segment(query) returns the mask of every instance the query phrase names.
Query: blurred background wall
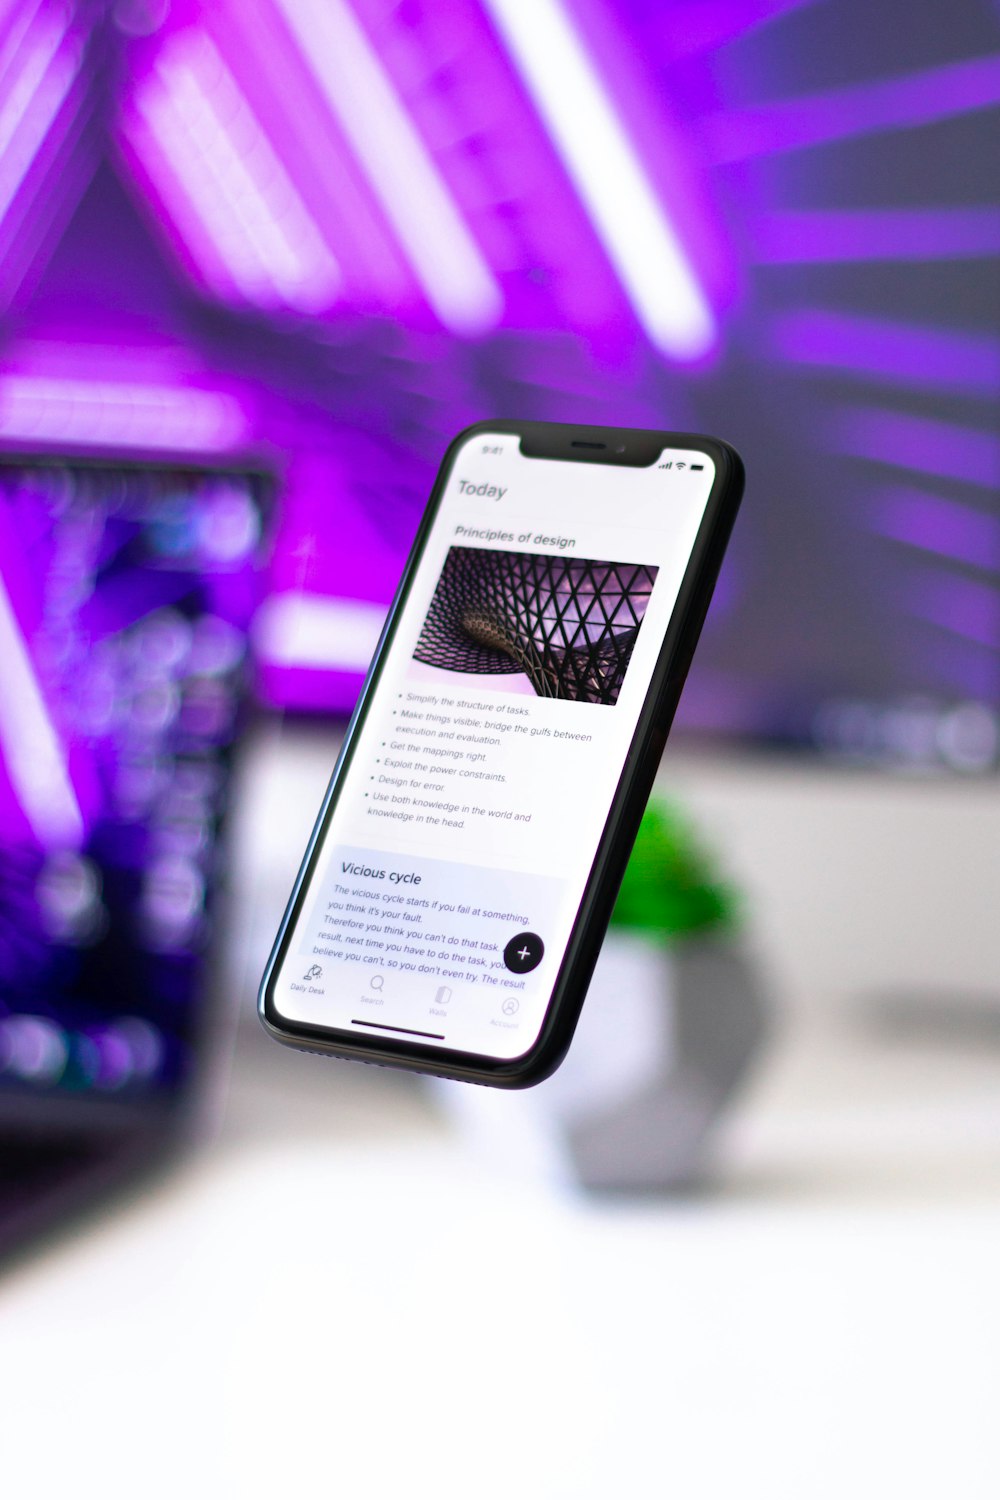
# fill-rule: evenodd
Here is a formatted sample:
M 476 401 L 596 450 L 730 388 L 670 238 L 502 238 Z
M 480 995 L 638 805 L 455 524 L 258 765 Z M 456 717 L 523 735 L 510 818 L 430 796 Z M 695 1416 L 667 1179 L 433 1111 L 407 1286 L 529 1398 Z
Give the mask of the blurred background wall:
M 692 0 L 667 6 L 636 0 L 449 0 L 448 5 L 379 0 L 7 0 L 0 10 L 0 438 L 9 446 L 259 457 L 280 475 L 281 515 L 256 636 L 262 697 L 282 709 L 348 712 L 442 449 L 463 423 L 493 414 L 719 431 L 745 453 L 750 481 L 745 509 L 681 714 L 684 729 L 731 743 L 798 749 L 844 762 L 969 775 L 997 766 L 1000 602 L 997 278 L 996 128 L 1000 81 L 997 7 L 978 0 L 943 6 L 837 0 Z

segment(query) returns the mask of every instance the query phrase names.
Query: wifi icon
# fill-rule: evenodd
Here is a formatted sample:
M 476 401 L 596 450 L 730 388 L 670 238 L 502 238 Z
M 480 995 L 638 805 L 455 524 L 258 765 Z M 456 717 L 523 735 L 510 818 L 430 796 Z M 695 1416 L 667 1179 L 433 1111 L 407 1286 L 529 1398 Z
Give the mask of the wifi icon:
M 682 461 L 676 461 L 675 465 L 678 469 L 682 469 L 687 467 L 686 462 Z

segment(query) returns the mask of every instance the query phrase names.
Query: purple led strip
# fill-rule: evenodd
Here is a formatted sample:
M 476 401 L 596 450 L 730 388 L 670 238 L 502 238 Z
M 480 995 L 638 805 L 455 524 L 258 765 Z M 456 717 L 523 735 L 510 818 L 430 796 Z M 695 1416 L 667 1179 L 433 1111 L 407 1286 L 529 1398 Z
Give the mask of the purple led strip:
M 1000 253 L 1000 209 L 982 208 L 793 212 L 775 213 L 754 224 L 747 253 L 757 262 L 773 264 L 819 263 L 845 261 L 942 260 L 989 257 Z
M 994 398 L 1000 396 L 1000 340 L 989 335 L 904 324 L 810 309 L 779 317 L 772 326 L 771 348 L 781 361 L 852 373 L 872 381 Z
M 656 34 L 665 54 L 673 58 L 687 57 L 700 52 L 713 51 L 796 10 L 815 4 L 818 0 L 693 0 L 692 4 L 679 0 L 671 0 L 671 4 L 657 7 Z
M 923 569 L 910 575 L 907 590 L 910 612 L 950 632 L 1000 655 L 1000 591 L 990 585 L 971 579 L 949 576 Z
M 886 486 L 872 497 L 871 528 L 881 535 L 951 560 L 995 573 L 1000 582 L 1000 519 L 947 499 L 920 490 Z
M 934 419 L 874 409 L 846 407 L 833 415 L 827 425 L 825 436 L 828 448 L 859 458 L 996 490 L 1000 481 L 1000 434 L 966 427 Z
M 908 128 L 1000 104 L 1000 55 L 947 64 L 906 77 L 872 83 L 731 114 L 720 114 L 705 123 L 707 153 L 718 163 L 732 162 L 888 130 Z

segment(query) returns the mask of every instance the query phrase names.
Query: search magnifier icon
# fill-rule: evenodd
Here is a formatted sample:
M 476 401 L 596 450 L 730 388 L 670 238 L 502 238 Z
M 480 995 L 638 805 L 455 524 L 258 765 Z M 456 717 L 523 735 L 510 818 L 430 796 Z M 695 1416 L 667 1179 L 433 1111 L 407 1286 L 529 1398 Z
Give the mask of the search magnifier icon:
M 370 986 L 373 990 L 380 991 L 383 987 L 384 983 L 384 979 L 382 975 L 376 974 L 370 980 Z

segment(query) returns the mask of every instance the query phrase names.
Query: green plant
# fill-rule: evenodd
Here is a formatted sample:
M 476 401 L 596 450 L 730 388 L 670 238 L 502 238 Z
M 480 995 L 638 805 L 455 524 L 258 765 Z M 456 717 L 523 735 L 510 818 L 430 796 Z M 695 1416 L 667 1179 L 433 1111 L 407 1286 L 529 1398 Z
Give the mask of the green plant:
M 701 843 L 689 819 L 670 804 L 657 800 L 650 803 L 643 817 L 612 919 L 612 925 L 650 935 L 665 943 L 694 934 L 731 932 L 738 924 L 740 900 L 736 891 L 719 877 L 713 860 Z

